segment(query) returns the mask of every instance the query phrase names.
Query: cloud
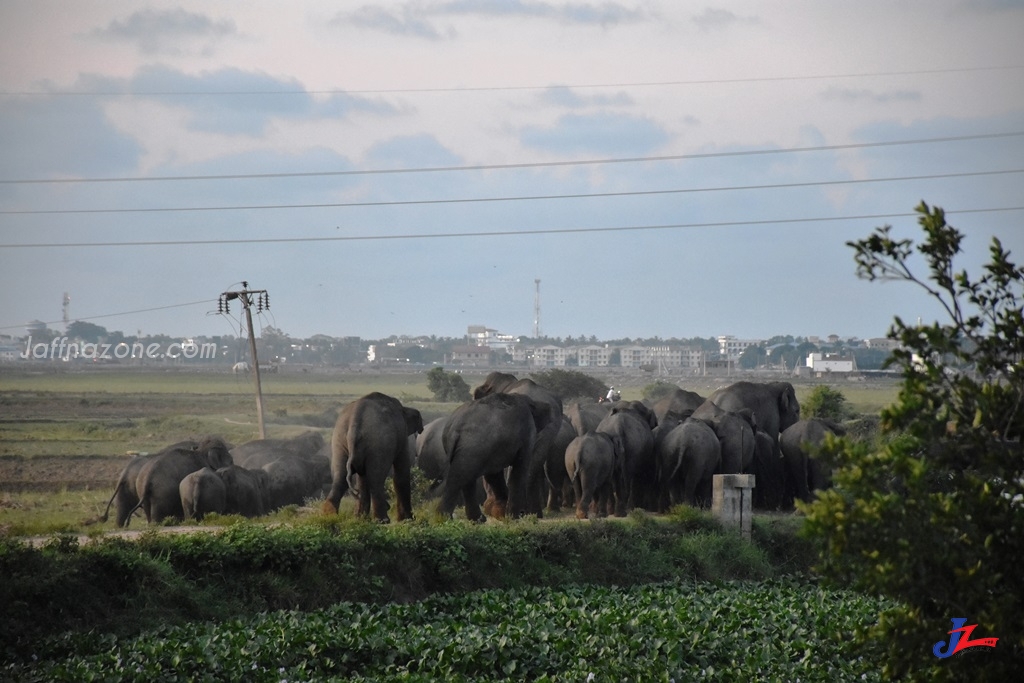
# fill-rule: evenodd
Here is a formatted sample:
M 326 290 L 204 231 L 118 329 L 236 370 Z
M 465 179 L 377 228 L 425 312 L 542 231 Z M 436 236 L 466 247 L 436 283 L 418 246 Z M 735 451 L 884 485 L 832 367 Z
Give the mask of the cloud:
M 695 15 L 692 19 L 699 29 L 703 31 L 722 30 L 735 25 L 740 24 L 756 25 L 761 23 L 757 17 L 741 17 L 728 10 L 707 7 L 701 15 Z
M 194 52 L 209 53 L 219 39 L 237 34 L 236 26 L 232 20 L 221 20 L 215 21 L 204 15 L 188 12 L 179 8 L 172 10 L 140 10 L 130 15 L 125 19 L 112 21 L 106 27 L 94 30 L 91 35 L 102 40 L 132 43 L 144 54 L 163 54 L 176 55 Z
M 909 90 L 897 90 L 882 92 L 877 92 L 866 89 L 853 89 L 832 87 L 823 92 L 821 98 L 827 101 L 839 101 L 845 103 L 868 101 L 878 103 L 903 102 L 917 102 L 923 100 L 922 95 L 919 91 Z
M 127 84 L 128 90 L 172 106 L 182 107 L 190 112 L 189 129 L 197 131 L 256 136 L 261 135 L 272 118 L 305 119 L 327 118 L 340 119 L 358 111 L 384 116 L 395 115 L 399 110 L 385 102 L 337 92 L 325 100 L 315 99 L 296 79 L 280 79 L 264 73 L 229 68 L 193 75 L 164 67 L 154 66 L 140 69 Z M 117 91 L 124 90 L 125 86 L 116 84 L 106 89 Z
M 561 117 L 554 126 L 545 128 L 533 126 L 525 128 L 520 132 L 520 141 L 525 146 L 557 153 L 572 153 L 587 152 L 611 154 L 646 154 L 666 143 L 670 137 L 663 128 L 650 119 L 611 113 L 600 113 L 588 115 L 569 114 Z
M 582 95 L 576 90 L 563 86 L 554 86 L 544 89 L 539 96 L 539 100 L 544 104 L 572 108 L 580 108 L 592 106 L 631 106 L 635 101 L 626 93 L 621 91 L 610 95 L 599 94 L 593 95 Z
M 135 171 L 142 150 L 134 140 L 118 131 L 106 117 L 100 99 L 75 97 L 44 96 L 22 99 L 3 98 L 0 102 L 0 146 L 4 151 L 0 158 L 0 172 L 4 177 L 17 178 L 117 174 Z
M 353 11 L 338 13 L 331 23 L 335 25 L 350 25 L 396 35 L 404 35 L 433 40 L 451 39 L 457 36 L 457 30 L 451 25 L 438 26 L 439 22 L 456 18 L 522 18 L 556 22 L 562 25 L 579 26 L 599 26 L 603 28 L 646 20 L 648 16 L 644 10 L 630 7 L 614 2 L 557 4 L 543 1 L 517 0 L 498 2 L 491 0 L 453 0 L 449 2 L 427 5 L 416 3 L 407 3 L 390 10 L 374 5 L 364 5 Z

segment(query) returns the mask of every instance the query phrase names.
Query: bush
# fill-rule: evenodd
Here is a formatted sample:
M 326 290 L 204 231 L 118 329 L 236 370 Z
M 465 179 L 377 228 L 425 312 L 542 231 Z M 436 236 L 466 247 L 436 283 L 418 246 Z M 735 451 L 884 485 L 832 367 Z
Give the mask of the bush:
M 854 244 L 859 275 L 866 279 L 894 279 L 918 284 L 941 303 L 950 318 L 945 324 L 907 325 L 897 317 L 889 334 L 901 344 L 889 362 L 902 370 L 902 385 L 897 402 L 882 412 L 879 446 L 840 440 L 824 450 L 835 468 L 833 488 L 807 507 L 807 530 L 825 542 L 819 568 L 827 577 L 867 592 L 898 598 L 902 604 L 888 612 L 870 636 L 888 650 L 884 673 L 889 679 L 907 675 L 924 680 L 1015 680 L 1024 654 L 1024 575 L 1018 568 L 1024 553 L 1024 409 L 1024 313 L 1024 269 L 1014 265 L 995 238 L 982 276 L 975 280 L 953 266 L 964 236 L 946 223 L 943 210 L 922 204 L 917 209 L 925 236 L 921 244 L 891 238 L 888 226 Z M 936 659 L 931 646 L 947 637 L 953 617 L 978 625 L 972 638 L 998 637 L 998 646 L 957 661 Z M 918 251 L 930 268 L 927 281 L 914 274 L 908 264 Z
M 851 411 L 846 403 L 846 397 L 841 391 L 833 389 L 825 385 L 819 385 L 814 388 L 807 398 L 800 402 L 801 418 L 821 418 L 840 422 L 852 416 Z
M 445 371 L 442 367 L 436 367 L 427 372 L 427 389 L 433 393 L 435 402 L 463 402 L 471 400 L 470 388 L 460 374 Z
M 579 398 L 587 398 L 594 399 L 605 395 L 609 387 L 603 381 L 578 371 L 555 369 L 531 373 L 531 378 L 538 384 L 556 394 L 561 400 L 566 401 Z
M 650 404 L 656 403 L 656 402 L 670 394 L 678 388 L 676 384 L 670 383 L 659 380 L 644 387 L 642 391 L 642 399 Z

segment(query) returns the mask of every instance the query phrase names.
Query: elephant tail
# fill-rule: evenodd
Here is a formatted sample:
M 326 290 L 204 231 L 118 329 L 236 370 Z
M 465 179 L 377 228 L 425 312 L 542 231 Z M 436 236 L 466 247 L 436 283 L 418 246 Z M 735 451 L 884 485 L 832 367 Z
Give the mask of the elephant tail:
M 124 485 L 124 480 L 119 480 L 110 499 L 109 499 L 104 512 L 99 518 L 99 522 L 105 523 L 109 517 L 109 512 L 110 508 L 121 489 Z

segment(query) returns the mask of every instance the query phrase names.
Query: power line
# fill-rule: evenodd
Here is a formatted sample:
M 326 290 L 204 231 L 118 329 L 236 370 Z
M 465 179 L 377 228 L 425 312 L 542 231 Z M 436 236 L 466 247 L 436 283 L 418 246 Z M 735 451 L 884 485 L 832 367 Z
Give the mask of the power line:
M 217 90 L 117 91 L 0 91 L 0 96 L 119 97 L 214 96 L 280 96 L 397 94 L 526 91 L 559 88 L 573 89 L 640 88 L 675 86 L 733 84 L 811 80 L 845 79 L 1001 71 L 1021 69 L 1024 65 L 960 67 L 952 68 L 808 75 L 676 80 L 663 81 L 617 82 L 602 83 L 493 86 L 351 89 Z
M 129 177 L 64 178 L 44 179 L 0 179 L 0 185 L 31 184 L 65 184 L 143 182 L 231 180 L 374 175 L 541 168 L 628 163 L 638 163 L 716 158 L 721 158 L 874 148 L 1017 137 L 1024 135 L 1024 131 L 1007 132 L 888 141 L 803 147 L 640 157 L 633 157 L 502 164 L 489 164 L 458 166 L 298 172 L 278 172 L 247 174 Z
M 74 321 L 87 321 L 113 317 L 158 311 L 182 307 L 195 306 L 201 304 L 213 304 L 217 300 L 204 300 L 178 304 L 166 305 L 164 306 L 128 311 L 117 313 L 104 314 L 86 317 L 76 317 Z M 0 329 L 14 329 L 24 327 L 28 323 L 24 323 L 20 325 L 0 326 Z M 61 324 L 63 320 L 45 321 L 44 325 L 57 324 Z
M 91 214 L 156 213 L 253 210 L 265 210 L 368 207 L 478 203 L 624 197 L 731 191 L 739 191 L 827 186 L 988 176 L 1024 173 L 1024 169 L 1005 169 L 999 170 L 889 177 L 885 178 L 850 179 L 770 184 L 634 191 L 493 197 L 379 201 L 327 203 L 185 207 L 94 209 L 0 210 L 0 215 L 46 215 Z
M 870 214 L 834 217 L 775 219 L 655 225 L 577 228 L 552 228 L 517 230 L 499 230 L 461 233 L 441 233 L 312 237 L 248 238 L 201 240 L 127 241 L 107 242 L 0 244 L 0 248 L 68 248 L 186 246 L 205 245 L 305 243 L 391 240 L 465 238 L 508 236 L 526 236 L 558 234 L 596 233 L 700 228 L 717 228 L 783 224 L 791 224 L 913 217 L 918 214 L 911 212 L 883 214 Z M 950 215 L 1017 211 L 1024 210 L 1024 206 L 968 209 L 945 212 Z

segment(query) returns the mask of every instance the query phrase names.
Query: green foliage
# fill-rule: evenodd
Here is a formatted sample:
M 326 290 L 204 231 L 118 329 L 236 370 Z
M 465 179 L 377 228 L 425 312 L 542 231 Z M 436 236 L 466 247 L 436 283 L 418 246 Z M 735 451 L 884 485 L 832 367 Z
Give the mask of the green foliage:
M 829 577 L 868 592 L 898 597 L 904 604 L 890 611 L 872 633 L 876 641 L 887 645 L 886 675 L 911 675 L 922 680 L 968 679 L 1007 680 L 1015 678 L 1024 654 L 1024 576 L 1018 567 L 1024 552 L 1024 451 L 1020 440 L 1024 425 L 1024 318 L 1020 307 L 1024 290 L 1024 270 L 1009 261 L 1009 255 L 995 239 L 983 274 L 977 281 L 953 267 L 964 236 L 946 223 L 943 211 L 923 204 L 917 208 L 925 237 L 921 244 L 891 238 L 888 226 L 854 244 L 859 275 L 867 280 L 892 279 L 920 285 L 944 307 L 949 319 L 945 324 L 911 326 L 897 318 L 889 334 L 902 344 L 890 362 L 902 371 L 903 381 L 897 403 L 882 411 L 882 436 L 879 447 L 840 441 L 827 451 L 833 461 L 835 486 L 807 508 L 807 530 L 825 542 L 820 569 Z M 931 645 L 947 637 L 954 616 L 979 624 L 973 637 L 999 637 L 997 648 L 953 661 L 934 658 Z M 928 279 L 920 279 L 908 265 L 917 251 L 929 267 Z
M 593 399 L 605 395 L 609 387 L 601 380 L 579 371 L 565 370 L 558 368 L 531 373 L 531 378 L 537 383 L 555 394 L 564 401 L 580 398 L 589 398 Z
M 273 612 L 223 624 L 199 624 L 165 629 L 100 644 L 94 650 L 7 668 L 6 675 L 52 681 L 111 680 L 375 680 L 379 681 L 730 680 L 877 681 L 882 679 L 871 658 L 850 645 L 849 635 L 871 625 L 886 602 L 840 591 L 828 591 L 794 580 L 700 584 L 679 581 L 626 588 L 583 586 L 559 591 L 532 587 L 433 597 L 415 604 L 363 605 L 345 602 L 309 613 Z
M 723 531 L 707 513 L 679 511 L 667 521 L 639 514 L 626 520 L 562 521 L 475 525 L 463 521 L 413 522 L 385 526 L 343 515 L 318 516 L 306 521 L 266 526 L 246 521 L 202 533 L 172 534 L 149 530 L 136 542 L 114 537 L 79 545 L 76 536 L 60 536 L 38 549 L 14 540 L 0 540 L 0 659 L 67 655 L 68 640 L 54 637 L 65 632 L 131 634 L 163 624 L 179 625 L 198 620 L 224 621 L 271 610 L 313 610 L 345 600 L 358 602 L 417 601 L 436 593 L 463 593 L 482 589 L 589 584 L 622 586 L 670 580 L 681 575 L 710 580 L 748 579 L 763 580 L 808 570 L 809 563 L 794 564 L 791 558 L 780 561 L 778 548 L 797 544 L 794 529 L 762 529 L 750 545 L 733 533 Z
M 464 402 L 472 399 L 468 385 L 459 373 L 447 372 L 440 366 L 432 369 L 427 373 L 427 389 L 432 392 L 435 401 L 442 402 Z
M 651 404 L 655 403 L 666 396 L 670 394 L 677 388 L 676 384 L 659 380 L 645 386 L 642 391 L 642 399 Z
M 800 401 L 801 418 L 822 418 L 839 422 L 851 417 L 846 398 L 842 392 L 825 385 L 819 385 L 814 388 L 808 396 Z

